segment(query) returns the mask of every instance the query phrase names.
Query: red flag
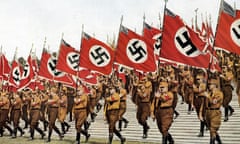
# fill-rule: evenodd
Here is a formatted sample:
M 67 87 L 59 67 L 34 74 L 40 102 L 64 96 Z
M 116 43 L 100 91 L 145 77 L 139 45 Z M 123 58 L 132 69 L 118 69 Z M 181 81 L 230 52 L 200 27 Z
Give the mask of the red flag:
M 84 33 L 83 34 L 81 43 L 80 56 L 80 66 L 85 68 L 99 72 L 103 74 L 108 75 L 112 72 L 112 69 L 114 57 L 114 50 L 104 43 L 96 39 L 89 36 L 88 34 Z
M 31 54 L 29 57 L 28 55 L 28 59 L 25 65 L 24 65 L 23 69 L 19 69 L 21 70 L 21 80 L 20 82 L 19 89 L 23 89 L 24 88 L 28 85 L 29 85 L 32 80 L 33 80 L 35 75 L 33 69 L 32 59 Z
M 125 69 L 123 65 L 120 65 L 114 64 L 114 68 L 117 76 L 120 80 L 121 78 L 124 84 L 126 83 L 125 71 L 124 73 L 124 71 Z
M 2 80 L 8 80 L 8 76 L 10 72 L 11 68 L 10 67 L 7 59 L 4 54 L 0 53 L 0 65 L 1 69 L 0 72 L 0 76 Z
M 56 66 L 57 60 L 56 56 L 50 54 L 45 50 L 43 50 L 42 55 L 40 67 L 39 74 L 39 76 L 45 79 L 52 80 L 64 83 L 70 83 L 72 82 L 68 76 L 64 73 L 60 71 L 56 70 Z
M 151 40 L 152 38 L 154 41 L 154 53 L 158 55 L 160 54 L 160 50 L 162 35 L 162 31 L 159 29 L 155 28 L 151 26 L 145 22 L 143 24 L 143 37 L 144 37 Z
M 14 59 L 14 61 L 12 63 L 12 68 L 10 72 L 9 85 L 13 87 L 12 91 L 13 90 L 16 91 L 16 90 L 19 86 L 21 78 L 21 74 L 20 69 L 18 62 Z
M 216 35 L 215 40 L 215 46 L 237 54 L 240 54 L 240 11 L 238 10 L 235 11 L 230 5 L 225 2 L 223 2 L 223 5 L 222 10 L 220 14 Z
M 65 72 L 72 75 L 77 75 L 77 73 L 79 70 L 79 52 L 72 47 L 62 39 L 60 47 L 60 49 L 57 65 L 56 64 L 56 69 L 60 70 L 61 71 Z
M 145 38 L 128 29 L 121 25 L 120 29 L 117 47 L 116 50 L 116 62 L 135 69 L 146 72 L 152 72 L 156 70 L 155 56 L 154 55 L 153 46 L 151 42 Z
M 188 29 L 180 18 L 180 17 L 174 14 L 170 11 L 166 9 L 164 20 L 164 27 L 162 44 L 161 53 L 160 57 L 161 57 L 178 62 L 198 67 L 208 68 L 210 59 L 210 55 L 208 54 L 204 55 L 199 49 L 202 49 L 202 43 L 200 39 L 193 31 Z

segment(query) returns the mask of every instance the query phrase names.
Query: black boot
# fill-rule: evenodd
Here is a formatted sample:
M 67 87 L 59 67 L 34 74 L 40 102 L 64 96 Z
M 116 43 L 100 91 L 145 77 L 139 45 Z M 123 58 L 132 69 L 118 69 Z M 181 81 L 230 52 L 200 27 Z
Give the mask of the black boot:
M 116 135 L 116 137 L 117 135 L 120 140 L 121 140 L 121 144 L 125 144 L 123 143 L 127 140 L 123 137 L 122 136 L 119 131 L 115 129 L 114 132 Z
M 66 134 L 65 127 L 64 123 L 61 123 L 61 127 L 63 135 L 64 134 Z
M 59 136 L 60 140 L 62 140 L 64 136 L 59 130 L 56 126 L 54 129 Z
M 87 134 L 89 133 L 85 130 L 82 130 L 81 133 L 84 134 L 84 135 L 86 138 L 85 142 L 87 143 L 90 136 L 90 134 Z
M 110 133 L 109 136 L 109 140 L 108 144 L 112 144 L 113 137 L 113 133 Z
M 12 136 L 12 138 L 16 138 L 17 134 L 17 128 L 14 128 Z
M 203 137 L 204 135 L 204 127 L 205 123 L 202 121 L 200 121 L 200 131 L 198 135 L 198 137 Z
M 28 123 L 29 122 L 25 121 L 25 125 L 23 129 L 27 129 L 28 127 Z
M 232 115 L 234 111 L 234 110 L 229 104 L 228 108 L 230 111 L 230 112 L 229 116 L 233 116 Z
M 4 136 L 3 135 L 3 128 L 0 128 L 0 137 Z
M 4 127 L 9 131 L 11 137 L 13 135 L 13 131 L 10 126 L 9 127 L 6 123 Z M 2 130 L 2 132 L 3 132 L 3 131 Z
M 94 112 L 92 113 L 91 114 L 91 121 L 94 122 L 95 121 L 95 117 L 98 115 Z
M 25 133 L 22 128 L 18 126 L 17 128 L 20 132 L 21 133 L 20 136 L 23 136 Z
M 227 122 L 228 120 L 228 106 L 224 108 L 225 115 L 224 122 Z
M 148 133 L 149 127 L 146 122 L 143 127 L 143 137 L 142 138 L 144 139 L 148 137 Z
M 175 109 L 174 112 L 175 116 L 174 119 L 178 119 L 176 118 L 180 115 L 179 114 Z
M 162 144 L 167 144 L 167 136 L 163 137 L 165 136 L 162 136 Z
M 29 140 L 33 140 L 34 138 L 34 129 L 30 128 L 30 135 Z
M 191 114 L 192 108 L 191 104 L 188 104 L 188 114 Z
M 84 129 L 87 130 L 89 129 L 91 123 L 87 121 L 85 121 L 84 124 Z
M 68 132 L 70 127 L 71 127 L 68 123 L 64 121 L 64 125 L 68 128 L 64 131 Z
M 210 144 L 215 144 L 215 138 L 210 138 Z
M 174 144 L 174 141 L 171 134 L 169 132 L 167 138 L 169 142 L 169 144 Z
M 119 120 L 118 125 L 119 131 L 122 131 L 122 120 Z
M 44 138 L 46 135 L 38 126 L 35 128 L 41 135 L 41 139 L 45 139 Z
M 77 132 L 76 137 L 76 144 L 80 144 L 80 132 Z
M 217 140 L 218 144 L 222 144 L 222 142 L 219 135 L 217 133 L 216 138 L 216 142 Z
M 44 131 L 47 131 L 48 123 L 49 122 L 45 120 L 43 123 L 44 127 Z
M 50 142 L 51 140 L 52 130 L 49 130 L 48 137 L 48 138 L 46 142 Z
M 125 118 L 123 117 L 122 119 L 124 122 L 125 123 L 124 128 L 127 128 L 129 121 Z

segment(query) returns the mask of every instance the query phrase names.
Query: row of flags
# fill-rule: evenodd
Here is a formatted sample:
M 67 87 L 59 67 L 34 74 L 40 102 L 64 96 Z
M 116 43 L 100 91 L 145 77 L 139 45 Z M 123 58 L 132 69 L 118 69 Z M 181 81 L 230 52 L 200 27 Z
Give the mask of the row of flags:
M 202 29 L 191 27 L 185 24 L 181 18 L 167 8 L 165 8 L 164 16 L 163 29 L 155 28 L 143 21 L 143 34 L 140 35 L 121 24 L 120 26 L 118 39 L 116 47 L 113 47 L 91 36 L 84 32 L 82 32 L 80 51 L 77 50 L 62 39 L 58 53 L 49 53 L 47 50 L 43 49 L 39 69 L 36 59 L 30 54 L 25 65 L 21 67 L 15 59 L 14 59 L 10 68 L 8 61 L 2 52 L 0 54 L 0 77 L 2 82 L 7 80 L 9 88 L 16 91 L 23 88 L 28 87 L 32 89 L 36 87 L 43 88 L 42 83 L 41 85 L 42 80 L 55 81 L 60 82 L 72 87 L 76 87 L 80 82 L 84 82 L 92 84 L 96 84 L 98 75 L 111 75 L 114 71 L 120 76 L 122 72 L 122 66 L 144 73 L 149 72 L 155 72 L 160 62 L 166 62 L 172 64 L 184 64 L 196 67 L 214 70 L 221 71 L 216 57 L 215 46 L 233 53 L 240 54 L 240 11 L 234 9 L 224 1 L 222 1 L 219 16 L 218 25 L 216 31 L 215 40 L 211 25 L 212 24 L 204 23 L 202 25 Z

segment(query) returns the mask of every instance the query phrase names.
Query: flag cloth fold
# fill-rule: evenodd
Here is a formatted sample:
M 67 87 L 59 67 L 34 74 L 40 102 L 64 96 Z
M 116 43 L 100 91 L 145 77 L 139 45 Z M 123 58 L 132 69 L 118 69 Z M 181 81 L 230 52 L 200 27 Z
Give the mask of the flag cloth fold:
M 93 70 L 94 71 L 96 71 L 102 74 L 108 75 L 111 74 L 112 70 L 113 63 L 114 59 L 114 51 L 111 47 L 104 43 L 88 35 L 87 33 L 83 32 L 82 41 L 81 39 L 80 58 L 80 63 L 79 61 L 80 67 L 81 67 Z
M 202 40 L 203 39 L 200 39 L 197 33 L 196 33 L 190 28 L 186 26 L 179 16 L 175 15 L 174 13 L 167 9 L 166 10 L 164 18 L 164 24 L 163 22 L 164 27 L 162 39 L 162 46 L 161 50 L 160 57 L 164 58 L 192 66 L 204 68 L 209 68 L 210 56 L 208 53 L 202 53 L 201 50 L 204 49 L 205 45 Z
M 142 36 L 139 35 L 127 28 L 123 26 L 120 26 L 120 30 L 118 40 L 118 42 L 115 55 L 115 62 L 126 66 L 135 69 L 145 72 L 152 72 L 156 71 L 155 55 L 154 54 L 153 43 L 147 39 Z

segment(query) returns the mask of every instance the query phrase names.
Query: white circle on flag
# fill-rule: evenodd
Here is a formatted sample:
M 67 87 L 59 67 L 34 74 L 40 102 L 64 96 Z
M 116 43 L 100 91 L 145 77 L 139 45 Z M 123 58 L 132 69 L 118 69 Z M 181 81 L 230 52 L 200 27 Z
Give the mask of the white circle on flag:
M 126 53 L 128 57 L 133 63 L 137 63 L 138 64 L 143 63 L 147 60 L 148 56 L 147 46 L 145 42 L 139 39 L 134 39 L 136 38 L 129 40 L 128 45 L 127 43 Z
M 92 63 L 93 64 L 98 67 L 103 67 L 107 66 L 110 62 L 111 60 L 111 56 L 107 49 L 100 45 L 95 45 L 91 47 L 89 51 L 89 58 Z
M 68 67 L 75 71 L 78 71 L 79 60 L 80 54 L 75 52 L 69 52 L 66 57 L 66 60 Z
M 188 31 L 186 27 L 182 27 L 180 28 L 179 28 L 175 35 L 174 42 L 176 47 L 179 52 L 185 56 L 190 57 L 195 57 L 200 55 L 201 54 L 199 50 L 193 47 L 190 43 L 192 43 L 190 39 L 190 36 Z
M 235 20 L 231 25 L 230 30 L 231 37 L 235 44 L 239 47 L 240 47 L 240 19 Z

